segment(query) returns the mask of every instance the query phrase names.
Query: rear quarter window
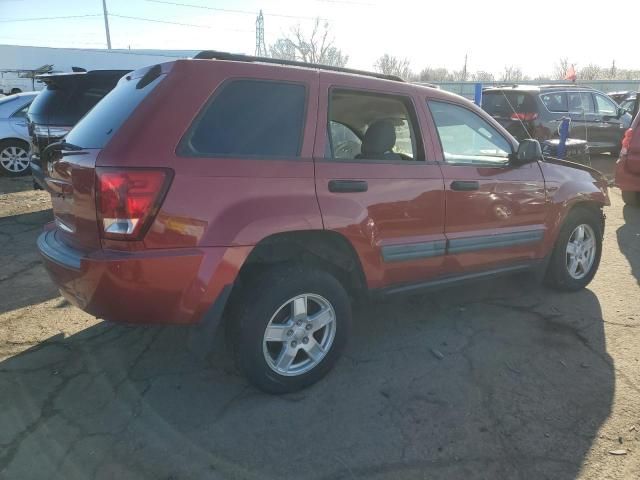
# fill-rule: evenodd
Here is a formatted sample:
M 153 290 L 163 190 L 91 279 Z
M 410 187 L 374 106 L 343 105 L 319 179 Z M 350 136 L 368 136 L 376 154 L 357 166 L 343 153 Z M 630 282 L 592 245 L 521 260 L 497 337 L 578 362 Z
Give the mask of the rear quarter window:
M 300 155 L 306 103 L 306 87 L 302 84 L 270 81 L 238 79 L 225 83 L 203 109 L 179 145 L 178 153 L 187 156 L 237 156 L 296 157 Z
M 152 81 L 141 86 L 142 80 L 138 78 L 122 79 L 115 88 L 109 93 L 85 116 L 79 122 L 66 137 L 67 142 L 85 148 L 103 148 L 146 96 L 165 78 L 167 74 L 161 74 Z

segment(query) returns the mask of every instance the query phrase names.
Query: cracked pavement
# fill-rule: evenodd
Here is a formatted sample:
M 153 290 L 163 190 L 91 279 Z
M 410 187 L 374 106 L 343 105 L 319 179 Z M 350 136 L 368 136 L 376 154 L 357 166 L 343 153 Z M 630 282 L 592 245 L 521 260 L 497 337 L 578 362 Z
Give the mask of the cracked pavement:
M 30 191 L 27 179 L 0 179 L 0 479 L 96 479 L 119 478 L 162 479 L 255 479 L 284 478 L 335 479 L 637 479 L 640 472 L 640 211 L 623 207 L 619 191 L 612 190 L 612 207 L 608 208 L 605 247 L 599 274 L 587 290 L 573 294 L 554 293 L 526 275 L 466 286 L 420 297 L 395 299 L 357 308 L 352 336 L 342 359 L 323 381 L 299 393 L 277 397 L 266 395 L 249 386 L 233 367 L 220 335 L 207 358 L 191 350 L 189 327 L 131 327 L 99 321 L 67 304 L 54 289 L 36 255 L 35 240 L 51 213 L 46 193 Z M 608 453 L 624 449 L 625 456 Z

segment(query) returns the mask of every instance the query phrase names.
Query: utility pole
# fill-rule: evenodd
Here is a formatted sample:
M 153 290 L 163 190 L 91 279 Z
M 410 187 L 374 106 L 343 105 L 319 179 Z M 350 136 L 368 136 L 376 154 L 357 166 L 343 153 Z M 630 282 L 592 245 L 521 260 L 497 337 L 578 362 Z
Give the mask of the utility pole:
M 107 47 L 110 51 L 111 47 L 111 43 L 108 18 L 108 13 L 106 4 L 106 0 L 102 0 L 103 8 L 104 19 L 106 36 L 107 43 Z
M 462 72 L 461 79 L 462 81 L 466 81 L 467 79 L 467 66 L 468 54 L 465 54 L 464 66 Z
M 264 37 L 264 19 L 263 14 L 261 9 L 256 19 L 256 41 L 255 56 L 262 57 L 266 57 L 267 54 Z

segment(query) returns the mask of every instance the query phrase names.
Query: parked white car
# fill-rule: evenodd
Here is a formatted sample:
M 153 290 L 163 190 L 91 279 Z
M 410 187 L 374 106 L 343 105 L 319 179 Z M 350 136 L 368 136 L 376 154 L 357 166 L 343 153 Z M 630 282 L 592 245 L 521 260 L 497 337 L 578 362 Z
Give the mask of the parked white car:
M 0 98 L 0 175 L 11 176 L 24 175 L 29 169 L 29 160 L 30 140 L 27 123 L 27 111 L 31 103 L 37 95 L 37 92 L 27 92 Z
M 4 93 L 6 95 L 10 95 L 25 92 L 40 91 L 43 87 L 42 82 L 28 77 L 23 74 L 16 72 L 0 72 L 0 93 Z

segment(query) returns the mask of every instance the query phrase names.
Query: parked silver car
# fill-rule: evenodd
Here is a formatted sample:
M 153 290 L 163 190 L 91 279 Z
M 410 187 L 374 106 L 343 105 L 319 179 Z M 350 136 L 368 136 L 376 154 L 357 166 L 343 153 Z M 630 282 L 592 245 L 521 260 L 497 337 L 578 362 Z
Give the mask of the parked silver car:
M 0 98 L 0 175 L 11 176 L 24 175 L 29 169 L 29 159 L 30 139 L 27 124 L 27 111 L 38 92 L 27 92 Z

